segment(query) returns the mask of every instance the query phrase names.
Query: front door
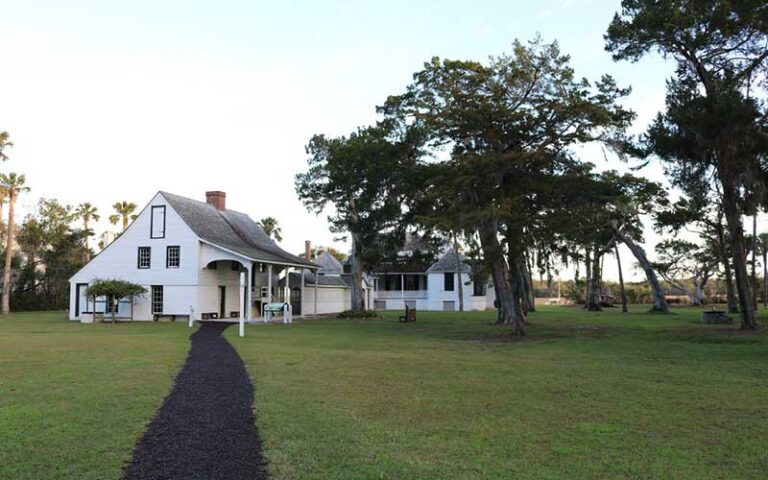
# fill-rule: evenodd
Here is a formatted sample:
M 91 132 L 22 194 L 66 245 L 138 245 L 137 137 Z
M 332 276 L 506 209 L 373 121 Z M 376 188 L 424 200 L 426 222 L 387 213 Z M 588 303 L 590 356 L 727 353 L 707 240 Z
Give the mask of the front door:
M 225 318 L 226 310 L 226 286 L 219 286 L 219 318 Z
M 301 288 L 291 288 L 290 299 L 291 308 L 293 315 L 300 316 L 301 314 L 301 305 L 302 301 L 301 294 Z
M 76 286 L 76 296 L 75 313 L 75 317 L 79 318 L 82 313 L 87 313 L 88 307 L 88 301 L 87 297 L 86 292 L 88 285 L 87 283 L 77 283 Z

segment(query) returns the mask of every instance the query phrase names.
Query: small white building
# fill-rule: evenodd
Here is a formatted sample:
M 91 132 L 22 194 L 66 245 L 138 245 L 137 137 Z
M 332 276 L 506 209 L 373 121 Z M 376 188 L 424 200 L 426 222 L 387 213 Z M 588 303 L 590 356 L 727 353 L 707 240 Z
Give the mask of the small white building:
M 248 321 L 261 317 L 262 305 L 271 302 L 291 302 L 296 316 L 338 312 L 348 308 L 348 285 L 316 275 L 320 267 L 282 249 L 246 214 L 226 209 L 226 193 L 217 191 L 206 192 L 206 203 L 163 192 L 158 192 L 124 232 L 70 279 L 70 320 L 90 321 L 95 314 L 111 315 L 112 302 L 105 298 L 87 298 L 87 286 L 96 279 L 120 279 L 145 286 L 148 293 L 140 297 L 121 300 L 115 312 L 119 319 L 148 320 L 191 315 L 195 320 L 239 318 L 241 310 Z M 245 288 L 240 288 L 241 272 L 245 273 Z
M 380 310 L 402 310 L 406 306 L 420 310 L 459 311 L 459 281 L 463 288 L 464 311 L 494 309 L 495 294 L 492 285 L 489 281 L 477 282 L 472 279 L 470 266 L 463 260 L 459 261 L 453 249 L 448 249 L 437 261 L 424 271 L 382 271 L 375 274 L 374 308 Z M 459 262 L 461 266 L 460 276 L 458 272 Z

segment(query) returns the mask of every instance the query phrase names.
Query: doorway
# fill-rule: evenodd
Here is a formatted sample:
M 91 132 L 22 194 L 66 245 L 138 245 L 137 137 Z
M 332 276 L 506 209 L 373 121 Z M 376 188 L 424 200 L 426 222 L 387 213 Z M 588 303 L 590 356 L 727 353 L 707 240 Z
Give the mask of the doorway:
M 301 314 L 301 306 L 302 302 L 301 289 L 299 288 L 291 288 L 290 299 L 291 308 L 293 315 L 300 316 Z
M 226 286 L 219 286 L 219 318 L 225 318 L 226 314 Z
M 81 313 L 88 313 L 88 301 L 86 291 L 88 287 L 88 283 L 77 283 L 76 286 L 75 313 L 75 317 L 78 318 L 80 317 Z

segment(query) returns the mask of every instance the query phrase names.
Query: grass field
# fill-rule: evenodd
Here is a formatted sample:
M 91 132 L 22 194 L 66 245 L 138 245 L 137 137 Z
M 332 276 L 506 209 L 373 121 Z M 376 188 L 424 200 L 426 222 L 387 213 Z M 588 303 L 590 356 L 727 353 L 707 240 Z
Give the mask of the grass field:
M 123 462 L 130 458 L 134 443 L 170 388 L 174 374 L 187 355 L 189 330 L 178 324 L 109 324 L 83 325 L 66 321 L 62 314 L 30 313 L 0 318 L 0 480 L 117 479 Z
M 681 309 L 673 316 L 648 315 L 637 311 L 623 316 L 615 311 L 593 314 L 574 308 L 550 307 L 532 315 L 528 338 L 512 341 L 505 328 L 490 325 L 494 314 L 420 313 L 417 324 L 401 325 L 389 314 L 385 320 L 349 321 L 333 320 L 249 330 L 249 336 L 240 340 L 231 329 L 227 335 L 249 366 L 257 384 L 257 418 L 276 479 L 506 479 L 519 478 L 542 479 L 763 479 L 768 477 L 768 335 L 725 331 L 731 327 L 698 325 L 698 311 Z
M 512 339 L 504 327 L 490 325 L 493 313 L 419 313 L 417 324 L 399 325 L 393 313 L 382 320 L 313 320 L 289 325 L 251 326 L 242 340 L 232 328 L 226 334 L 249 367 L 257 389 L 257 421 L 275 479 L 368 479 L 581 478 L 764 479 L 768 472 L 768 331 L 745 335 L 728 326 L 704 326 L 697 323 L 698 311 L 682 309 L 670 316 L 610 312 L 589 313 L 574 308 L 548 307 L 532 315 L 526 339 Z M 0 320 L 0 479 L 115 479 L 140 433 L 171 386 L 172 376 L 185 358 L 190 330 L 182 324 L 81 325 L 64 321 L 60 314 L 18 314 Z

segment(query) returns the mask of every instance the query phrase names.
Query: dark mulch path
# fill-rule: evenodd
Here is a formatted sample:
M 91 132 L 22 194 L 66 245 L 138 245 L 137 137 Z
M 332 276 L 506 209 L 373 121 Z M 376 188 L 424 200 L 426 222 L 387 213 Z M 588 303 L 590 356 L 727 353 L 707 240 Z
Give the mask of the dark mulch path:
M 122 479 L 127 480 L 242 480 L 258 480 L 268 478 L 252 410 L 254 392 L 252 384 L 242 361 L 234 349 L 220 334 L 229 324 L 204 322 L 199 330 L 191 335 L 191 346 L 186 362 L 176 378 L 174 387 L 135 448 L 133 459 L 124 469 Z

